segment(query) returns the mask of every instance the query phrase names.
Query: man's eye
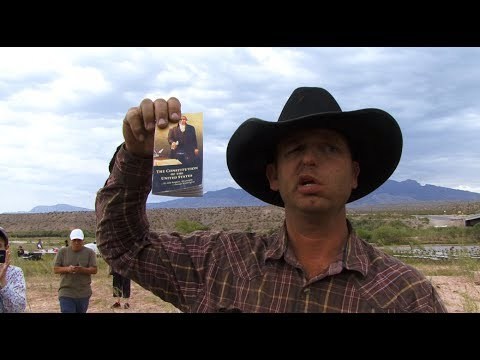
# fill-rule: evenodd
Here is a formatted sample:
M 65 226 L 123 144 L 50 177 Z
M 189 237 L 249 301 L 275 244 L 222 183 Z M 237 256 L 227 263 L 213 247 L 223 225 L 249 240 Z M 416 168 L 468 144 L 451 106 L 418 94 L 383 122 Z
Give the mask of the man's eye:
M 294 147 L 287 148 L 286 153 L 286 155 L 296 153 L 294 152 L 300 151 L 301 147 L 299 146 L 292 146 Z

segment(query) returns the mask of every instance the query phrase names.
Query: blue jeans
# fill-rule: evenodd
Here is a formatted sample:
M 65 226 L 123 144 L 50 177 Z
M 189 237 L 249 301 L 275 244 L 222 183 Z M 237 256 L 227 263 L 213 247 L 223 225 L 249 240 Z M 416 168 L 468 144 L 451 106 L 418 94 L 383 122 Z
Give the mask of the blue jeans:
M 60 308 L 62 313 L 86 313 L 89 305 L 90 296 L 85 298 L 77 298 L 65 297 L 61 296 L 63 297 L 59 297 Z

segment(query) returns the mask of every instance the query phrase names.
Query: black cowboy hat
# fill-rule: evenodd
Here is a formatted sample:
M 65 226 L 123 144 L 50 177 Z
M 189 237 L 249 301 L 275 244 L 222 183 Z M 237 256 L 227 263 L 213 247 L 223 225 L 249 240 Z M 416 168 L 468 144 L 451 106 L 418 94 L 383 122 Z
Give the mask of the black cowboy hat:
M 344 112 L 330 93 L 324 89 L 312 87 L 303 87 L 295 89 L 284 107 L 276 123 L 255 118 L 251 118 L 242 123 L 232 136 L 227 147 L 227 165 L 234 180 L 245 190 L 260 200 L 283 208 L 284 204 L 279 193 L 271 190 L 266 175 L 266 165 L 274 160 L 276 145 L 283 135 L 290 133 L 296 129 L 308 127 L 313 128 L 324 128 L 337 131 L 345 136 L 349 144 L 353 159 L 360 163 L 360 171 L 357 188 L 353 190 L 347 202 L 352 202 L 372 192 L 386 181 L 395 170 L 400 160 L 403 142 L 401 130 L 395 119 L 385 111 L 373 108 Z

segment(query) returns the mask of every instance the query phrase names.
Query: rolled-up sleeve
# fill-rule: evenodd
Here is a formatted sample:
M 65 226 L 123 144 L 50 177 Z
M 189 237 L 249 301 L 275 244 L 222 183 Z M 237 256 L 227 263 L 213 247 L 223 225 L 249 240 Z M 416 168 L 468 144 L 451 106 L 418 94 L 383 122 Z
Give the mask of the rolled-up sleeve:
M 179 234 L 157 234 L 149 231 L 149 226 L 146 210 L 146 201 L 151 188 L 153 159 L 145 159 L 136 157 L 125 150 L 122 145 L 116 153 L 116 157 L 111 167 L 111 173 L 104 186 L 98 191 L 95 206 L 97 224 L 96 233 L 97 246 L 103 257 L 113 270 L 131 279 L 152 292 L 164 300 L 173 303 L 176 307 L 187 306 L 188 298 L 195 299 L 200 282 L 198 274 L 198 266 L 194 265 L 191 256 L 191 251 L 187 247 Z

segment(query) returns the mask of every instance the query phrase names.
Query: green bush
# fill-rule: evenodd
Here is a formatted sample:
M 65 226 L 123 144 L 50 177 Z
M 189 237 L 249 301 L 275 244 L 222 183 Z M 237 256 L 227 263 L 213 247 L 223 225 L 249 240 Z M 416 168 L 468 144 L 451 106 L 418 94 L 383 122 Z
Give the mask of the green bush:
M 373 242 L 385 245 L 406 243 L 409 239 L 409 235 L 410 235 L 408 230 L 404 228 L 399 228 L 393 227 L 389 225 L 385 225 L 378 228 L 373 231 L 372 238 Z
M 474 227 L 466 228 L 468 229 L 467 232 L 471 237 L 478 241 L 480 240 L 480 223 L 478 223 L 473 226 Z
M 68 239 L 70 234 L 71 230 L 67 229 L 65 230 L 44 230 L 22 231 L 15 231 L 9 232 L 9 236 L 13 238 L 44 238 L 49 237 L 64 238 Z M 95 237 L 95 231 L 85 230 L 83 230 L 85 237 Z
M 195 221 L 184 220 L 180 220 L 175 223 L 175 229 L 180 233 L 185 234 L 190 233 L 197 230 L 209 230 L 209 227 Z
M 356 232 L 357 236 L 368 242 L 370 242 L 372 239 L 372 231 L 360 228 L 361 229 L 357 229 Z

